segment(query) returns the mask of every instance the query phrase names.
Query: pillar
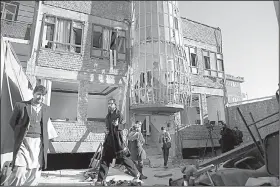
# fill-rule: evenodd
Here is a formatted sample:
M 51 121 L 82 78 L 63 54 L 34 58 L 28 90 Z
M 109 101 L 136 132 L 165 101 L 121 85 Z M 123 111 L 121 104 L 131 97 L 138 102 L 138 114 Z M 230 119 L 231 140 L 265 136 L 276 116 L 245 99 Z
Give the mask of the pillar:
M 208 116 L 207 101 L 206 94 L 199 94 L 199 101 L 200 113 L 200 117 L 201 123 L 203 126 L 204 122 L 206 122 L 208 120 Z
M 47 91 L 47 93 L 45 97 L 44 104 L 47 104 L 45 105 L 50 106 L 51 102 L 51 94 L 52 82 L 51 80 L 43 79 L 42 79 L 40 84 L 46 87 Z
M 180 159 L 184 158 L 182 156 L 182 143 L 180 134 L 178 130 L 181 126 L 181 116 L 180 112 L 178 112 L 174 114 L 174 123 L 175 133 L 174 140 L 173 142 L 175 143 L 174 150 L 174 154 L 175 158 Z
M 88 101 L 88 93 L 89 85 L 90 85 L 89 81 L 85 81 L 83 80 L 79 82 L 78 90 L 78 94 L 77 111 L 77 121 L 80 123 L 85 123 L 87 121 L 87 117 Z
M 129 118 L 130 116 L 129 120 L 130 122 L 130 126 L 127 128 L 130 128 L 132 124 L 135 124 L 135 113 L 134 113 L 130 111 L 129 114 L 130 112 Z

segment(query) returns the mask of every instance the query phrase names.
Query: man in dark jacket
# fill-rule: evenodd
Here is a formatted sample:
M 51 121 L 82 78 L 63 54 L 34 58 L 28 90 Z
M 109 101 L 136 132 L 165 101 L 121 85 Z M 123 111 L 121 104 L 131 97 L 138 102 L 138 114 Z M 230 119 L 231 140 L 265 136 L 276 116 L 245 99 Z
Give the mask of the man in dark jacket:
M 243 141 L 243 135 L 242 131 L 239 130 L 238 127 L 236 127 L 232 130 L 234 130 L 235 139 L 236 143 L 236 145 L 240 145 Z
M 115 99 L 110 99 L 108 103 L 108 109 L 109 111 L 106 117 L 106 128 L 107 130 L 105 140 L 103 146 L 103 152 L 102 157 L 100 162 L 100 166 L 97 180 L 95 185 L 106 185 L 105 180 L 107 176 L 109 170 L 109 166 L 113 159 L 116 158 L 116 162 L 119 162 L 125 166 L 126 168 L 134 177 L 133 182 L 141 182 L 140 178 L 140 174 L 133 162 L 129 157 L 129 151 L 126 145 L 125 138 L 124 140 L 122 128 L 124 127 L 125 123 L 123 117 L 121 113 L 117 108 Z
M 233 149 L 234 149 L 235 141 L 234 132 L 229 128 L 227 126 L 223 121 L 219 121 L 219 125 L 223 126 L 222 127 L 220 134 L 221 134 L 221 139 L 219 141 L 221 145 L 222 151 L 222 153 L 228 152 L 229 151 Z
M 48 125 L 49 117 L 49 107 L 43 103 L 44 97 L 46 95 L 47 91 L 45 87 L 41 85 L 35 87 L 33 91 L 33 97 L 30 101 L 16 102 L 12 115 L 10 119 L 10 125 L 14 131 L 15 142 L 14 145 L 12 165 L 12 173 L 9 180 L 9 185 L 14 186 L 20 186 L 24 185 L 29 186 L 36 186 L 41 175 L 41 169 L 46 168 L 47 164 L 47 154 L 49 143 Z

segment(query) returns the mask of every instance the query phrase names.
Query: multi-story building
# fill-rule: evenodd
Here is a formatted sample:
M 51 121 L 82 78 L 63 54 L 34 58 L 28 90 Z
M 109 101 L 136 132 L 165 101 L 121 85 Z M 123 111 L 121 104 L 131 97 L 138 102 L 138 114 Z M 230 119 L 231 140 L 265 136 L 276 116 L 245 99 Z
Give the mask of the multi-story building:
M 188 63 L 191 73 L 190 77 L 191 77 L 192 102 L 190 107 L 187 107 L 181 112 L 182 124 L 186 124 L 185 128 L 181 130 L 182 148 L 188 150 L 189 155 L 196 154 L 199 148 L 210 147 L 212 146 L 209 135 L 208 130 L 205 125 L 208 120 L 213 124 L 217 124 L 220 120 L 225 121 L 225 112 L 224 108 L 225 98 L 225 92 L 224 81 L 225 77 L 222 47 L 222 40 L 221 29 L 213 27 L 200 23 L 184 18 L 182 18 L 183 26 L 183 32 L 185 49 L 188 57 Z M 218 147 L 219 145 L 218 141 L 219 127 L 214 125 L 212 136 L 213 140 L 213 146 Z
M 245 97 L 244 96 L 244 95 L 241 90 L 241 83 L 245 82 L 243 77 L 237 77 L 227 74 L 226 75 L 226 86 L 228 101 L 228 103 L 238 102 L 243 100 L 247 98 Z
M 2 36 L 9 40 L 16 54 L 24 69 L 26 69 L 28 59 L 30 58 L 30 42 L 33 34 L 34 22 L 34 16 L 36 16 L 36 12 L 34 13 L 36 9 L 35 5 L 35 1 L 1 1 L 1 32 Z
M 33 9 L 28 11 L 33 13 L 32 20 L 24 25 L 31 30 L 29 40 L 21 43 L 25 43 L 28 56 L 26 72 L 31 82 L 45 85 L 48 89 L 46 104 L 50 105 L 52 122 L 58 133 L 59 137 L 52 142 L 50 153 L 71 153 L 94 152 L 99 143 L 103 141 L 104 121 L 107 111 L 107 100 L 113 97 L 117 100 L 127 122 L 127 127 L 137 120 L 143 121 L 147 143 L 161 149 L 157 142 L 161 127 L 166 125 L 173 137 L 171 156 L 175 156 L 183 148 L 204 147 L 208 130 L 204 125 L 205 120 L 216 121 L 225 120 L 224 103 L 224 82 L 225 77 L 222 50 L 221 30 L 180 17 L 178 3 L 169 1 L 33 1 Z M 13 34 L 7 30 L 11 25 L 8 21 L 6 25 L 1 24 L 1 34 L 10 38 L 19 38 L 24 39 L 23 34 Z M 178 126 L 182 136 L 175 136 L 178 131 Z M 1 20 L 4 14 L 10 11 L 3 10 Z M 19 49 L 18 56 L 22 53 Z M 19 11 L 14 15 L 20 15 Z

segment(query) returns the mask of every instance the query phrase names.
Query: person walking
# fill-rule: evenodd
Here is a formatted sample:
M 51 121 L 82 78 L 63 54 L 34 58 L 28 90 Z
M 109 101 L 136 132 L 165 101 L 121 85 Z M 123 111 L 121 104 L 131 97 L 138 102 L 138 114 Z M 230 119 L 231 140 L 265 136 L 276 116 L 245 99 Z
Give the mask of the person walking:
M 143 169 L 144 159 L 146 159 L 146 153 L 144 149 L 143 150 L 143 145 L 145 142 L 145 140 L 141 132 L 141 127 L 142 123 L 140 121 L 136 121 L 135 125 L 132 128 L 128 135 L 128 147 L 131 153 L 131 158 L 136 166 L 139 172 L 141 173 L 140 180 L 147 179 L 147 176 L 143 175 Z
M 97 180 L 95 184 L 97 186 L 102 185 L 106 186 L 106 179 L 109 169 L 110 164 L 115 157 L 117 162 L 118 162 L 125 166 L 126 168 L 132 175 L 134 177 L 132 182 L 141 182 L 140 178 L 140 174 L 132 160 L 131 160 L 129 151 L 126 145 L 125 139 L 122 128 L 126 124 L 121 113 L 117 108 L 115 99 L 110 99 L 108 102 L 108 113 L 105 120 L 106 122 L 106 135 L 105 140 L 103 146 L 103 150 L 101 159 L 100 164 Z
M 47 165 L 47 153 L 49 145 L 49 137 L 48 124 L 50 117 L 49 107 L 43 103 L 44 98 L 47 93 L 47 91 L 45 87 L 41 85 L 34 87 L 32 100 L 19 102 L 16 103 L 9 123 L 12 128 L 14 132 L 15 141 L 14 145 L 12 165 L 12 172 L 7 184 L 11 186 L 36 186 L 41 175 L 41 170 L 42 168 L 46 169 Z
M 168 159 L 169 155 L 169 150 L 171 147 L 171 137 L 169 133 L 169 131 L 168 133 L 165 127 L 161 127 L 161 131 L 162 131 L 160 136 L 159 139 L 159 143 L 162 143 L 162 148 L 164 160 L 164 167 L 167 168 Z

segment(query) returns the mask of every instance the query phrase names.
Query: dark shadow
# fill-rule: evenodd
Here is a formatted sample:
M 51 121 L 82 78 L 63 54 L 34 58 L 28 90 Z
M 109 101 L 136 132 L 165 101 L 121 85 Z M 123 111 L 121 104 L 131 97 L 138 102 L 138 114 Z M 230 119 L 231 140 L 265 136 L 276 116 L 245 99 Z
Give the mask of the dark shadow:
M 12 129 L 9 124 L 9 121 L 12 114 L 12 109 L 11 104 L 8 87 L 6 73 L 4 72 L 3 80 L 3 85 L 1 95 L 1 154 L 3 154 L 8 153 L 13 151 L 14 139 L 14 134 Z M 20 92 L 16 84 L 8 77 L 9 84 L 11 93 L 12 101 L 13 106 L 14 106 L 16 102 L 22 101 L 21 97 Z
M 48 165 L 46 171 L 58 170 L 65 169 L 85 169 L 89 167 L 90 161 L 94 154 L 95 153 L 73 153 L 75 154 L 69 153 L 57 153 L 53 154 L 48 154 Z

